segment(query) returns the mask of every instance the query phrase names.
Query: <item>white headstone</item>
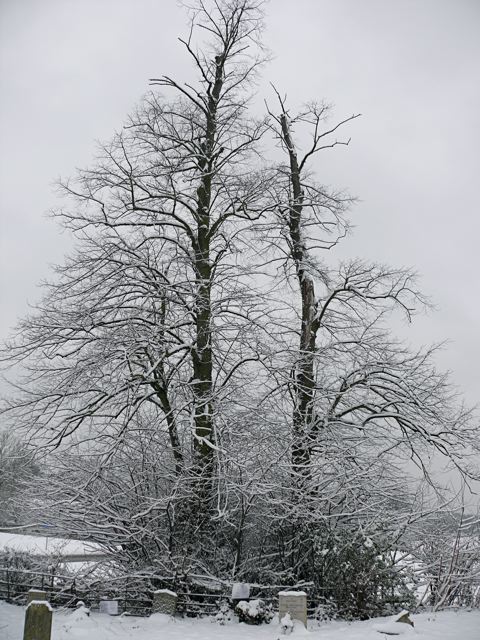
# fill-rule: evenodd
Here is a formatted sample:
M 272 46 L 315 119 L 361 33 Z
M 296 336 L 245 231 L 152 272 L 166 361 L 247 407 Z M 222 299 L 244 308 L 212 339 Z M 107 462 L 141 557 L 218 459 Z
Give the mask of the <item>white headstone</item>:
M 281 621 L 287 613 L 290 615 L 291 619 L 301 621 L 307 628 L 307 596 L 305 592 L 301 591 L 283 591 L 279 593 L 279 618 Z
M 102 600 L 99 604 L 99 609 L 100 613 L 105 613 L 109 615 L 118 615 L 119 612 L 118 607 L 118 600 Z
M 249 599 L 250 595 L 250 585 L 247 583 L 234 583 L 232 587 L 232 593 L 231 598 L 234 600 L 245 600 Z

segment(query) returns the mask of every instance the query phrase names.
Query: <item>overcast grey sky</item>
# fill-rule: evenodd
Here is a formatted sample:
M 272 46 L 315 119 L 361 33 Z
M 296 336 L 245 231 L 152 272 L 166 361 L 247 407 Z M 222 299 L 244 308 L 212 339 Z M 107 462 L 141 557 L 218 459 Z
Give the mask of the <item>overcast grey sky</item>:
M 423 289 L 434 299 L 439 311 L 419 320 L 407 335 L 416 343 L 451 340 L 439 359 L 439 366 L 452 369 L 455 382 L 464 390 L 470 403 L 480 401 L 480 342 L 479 335 L 480 219 L 478 202 L 480 131 L 480 0 L 271 0 L 267 7 L 265 40 L 275 57 L 265 70 L 265 81 L 258 93 L 269 98 L 269 79 L 287 93 L 293 105 L 312 99 L 334 102 L 339 117 L 360 111 L 364 116 L 350 125 L 351 145 L 318 157 L 319 178 L 324 182 L 342 186 L 361 199 L 351 215 L 357 231 L 342 247 L 342 255 L 359 256 L 400 266 L 412 266 L 422 274 Z M 52 180 L 92 161 L 95 139 L 108 139 L 148 87 L 148 78 L 166 73 L 181 78 L 190 75 L 189 63 L 175 37 L 186 33 L 185 15 L 174 0 L 0 0 L 0 214 L 1 218 L 0 289 L 1 303 L 0 336 L 5 336 L 14 323 L 39 296 L 37 282 L 49 274 L 49 263 L 61 260 L 69 244 L 44 213 L 57 202 L 51 188 Z

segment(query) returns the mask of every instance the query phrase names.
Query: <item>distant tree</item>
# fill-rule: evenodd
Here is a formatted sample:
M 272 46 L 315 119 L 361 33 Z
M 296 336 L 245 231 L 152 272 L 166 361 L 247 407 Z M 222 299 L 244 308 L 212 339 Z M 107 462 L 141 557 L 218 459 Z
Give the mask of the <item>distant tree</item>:
M 467 510 L 463 504 L 464 500 L 464 489 L 455 499 L 446 501 L 442 509 L 432 511 L 419 522 L 419 531 L 418 540 L 412 552 L 412 557 L 423 586 L 423 594 L 419 604 L 429 606 L 436 610 L 449 606 L 478 606 L 480 602 L 480 592 L 478 581 L 480 570 L 480 514 L 473 509 Z
M 14 525 L 23 524 L 26 517 L 24 492 L 28 490 L 30 483 L 37 475 L 39 471 L 38 465 L 34 462 L 31 450 L 20 440 L 9 431 L 0 431 L 0 527 L 6 527 Z

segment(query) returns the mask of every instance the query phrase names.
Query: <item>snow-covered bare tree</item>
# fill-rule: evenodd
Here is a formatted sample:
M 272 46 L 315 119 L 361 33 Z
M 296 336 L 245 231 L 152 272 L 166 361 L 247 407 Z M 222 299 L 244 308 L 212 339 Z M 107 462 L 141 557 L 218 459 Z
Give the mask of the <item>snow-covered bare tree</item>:
M 248 280 L 248 260 L 238 261 L 239 252 L 247 249 L 250 223 L 261 215 L 266 205 L 264 194 L 265 177 L 260 170 L 255 146 L 265 129 L 264 123 L 246 117 L 251 82 L 263 55 L 256 41 L 262 18 L 258 1 L 235 0 L 210 4 L 195 3 L 189 37 L 182 41 L 198 73 L 195 84 L 183 84 L 166 76 L 151 81 L 174 97 L 150 93 L 120 133 L 102 147 L 95 167 L 60 185 L 74 206 L 57 213 L 63 226 L 73 231 L 79 242 L 77 251 L 58 272 L 41 306 L 20 326 L 19 341 L 9 347 L 12 360 L 32 362 L 22 398 L 13 402 L 22 417 L 17 418 L 48 443 L 59 446 L 76 431 L 102 433 L 115 447 L 145 402 L 158 406 L 157 420 L 167 429 L 177 475 L 186 470 L 200 480 L 194 492 L 203 488 L 209 500 L 220 419 L 218 410 L 233 392 L 244 365 L 259 358 L 254 331 L 257 301 Z M 193 44 L 196 32 L 208 33 L 209 43 Z M 190 444 L 194 455 L 187 461 Z
M 171 552 L 192 559 L 215 554 L 212 532 L 223 506 L 220 494 L 225 483 L 223 452 L 239 415 L 253 407 L 261 372 L 256 368 L 255 380 L 250 368 L 262 360 L 261 336 L 265 302 L 257 292 L 252 244 L 252 225 L 271 205 L 266 187 L 269 177 L 256 146 L 266 130 L 265 119 L 254 119 L 246 111 L 257 69 L 264 57 L 258 38 L 262 25 L 261 3 L 254 0 L 225 0 L 205 3 L 200 0 L 190 7 L 191 25 L 187 39 L 181 40 L 192 63 L 195 79 L 184 84 L 166 75 L 151 81 L 154 88 L 110 142 L 101 146 L 95 165 L 59 185 L 68 205 L 54 215 L 77 238 L 76 250 L 58 270 L 38 308 L 20 324 L 16 340 L 7 347 L 6 359 L 23 367 L 24 375 L 8 404 L 18 429 L 25 428 L 37 446 L 55 447 L 62 457 L 70 447 L 78 461 L 89 459 L 89 465 L 80 465 L 72 490 L 83 495 L 70 503 L 89 508 L 85 492 L 101 492 L 114 520 L 127 517 L 132 524 L 145 505 L 140 499 L 122 507 L 104 482 L 142 484 L 140 479 L 117 474 L 118 464 L 131 457 L 132 437 L 153 429 L 157 433 L 144 439 L 156 444 L 157 471 L 158 490 L 145 498 L 163 518 L 151 548 L 141 552 L 146 562 L 167 528 L 173 529 Z M 116 524 L 103 529 L 116 543 L 132 548 Z
M 348 224 L 345 218 L 351 199 L 341 192 L 334 192 L 318 182 L 309 165 L 316 153 L 346 143 L 333 137 L 338 128 L 357 117 L 351 116 L 329 127 L 327 106 L 309 105 L 297 116 L 291 116 L 278 92 L 279 116 L 270 109 L 270 124 L 288 161 L 279 165 L 270 198 L 277 204 L 272 216 L 260 221 L 259 229 L 269 237 L 269 264 L 280 264 L 282 277 L 275 276 L 285 301 L 283 312 L 275 318 L 279 327 L 271 373 L 278 387 L 269 387 L 268 399 L 276 398 L 278 406 L 269 408 L 290 427 L 284 432 L 290 455 L 290 486 L 285 471 L 282 484 L 291 490 L 275 513 L 270 513 L 270 545 L 277 546 L 278 562 L 291 581 L 312 580 L 324 588 L 337 578 L 318 567 L 325 566 L 317 549 L 331 536 L 347 541 L 357 539 L 357 532 L 367 532 L 374 541 L 377 554 L 388 549 L 397 538 L 399 518 L 409 522 L 411 507 L 407 492 L 404 500 L 386 498 L 399 493 L 407 466 L 413 462 L 426 477 L 429 457 L 436 451 L 468 475 L 471 470 L 460 460 L 475 444 L 476 425 L 471 419 L 471 412 L 459 403 L 447 377 L 435 370 L 435 347 L 413 351 L 393 337 L 387 320 L 397 309 L 409 319 L 427 305 L 410 270 L 393 268 L 356 259 L 336 265 L 326 250 L 333 249 L 345 234 Z M 306 127 L 300 139 L 308 142 L 303 156 L 293 137 L 294 128 Z M 359 573 L 353 570 L 342 578 L 345 584 Z M 383 513 L 380 522 L 373 514 Z M 327 564 L 335 571 L 335 562 Z
M 291 373 L 292 417 L 292 461 L 295 472 L 308 470 L 314 449 L 321 446 L 322 432 L 331 425 L 337 431 L 375 432 L 373 439 L 381 450 L 384 437 L 388 449 L 406 446 L 409 454 L 421 464 L 416 445 L 420 441 L 438 448 L 442 453 L 455 459 L 455 443 L 461 447 L 472 441 L 473 428 L 469 421 L 469 412 L 456 404 L 445 375 L 436 373 L 432 357 L 434 348 L 412 353 L 392 337 L 384 318 L 397 308 L 410 320 L 415 311 L 424 309 L 427 302 L 420 292 L 413 271 L 374 264 L 357 259 L 332 266 L 320 255 L 320 251 L 333 248 L 346 231 L 344 215 L 351 199 L 342 194 L 333 192 L 316 181 L 307 164 L 317 152 L 350 142 L 331 137 L 339 128 L 357 117 L 353 115 L 331 126 L 325 126 L 330 111 L 326 105 L 309 105 L 298 116 L 292 117 L 288 112 L 284 101 L 277 93 L 280 109 L 278 117 L 271 112 L 272 126 L 289 163 L 278 168 L 279 178 L 276 183 L 277 220 L 279 244 L 282 238 L 286 272 L 294 271 L 300 307 L 298 324 L 295 333 L 299 338 Z M 293 128 L 301 125 L 309 128 L 308 149 L 301 156 L 293 137 Z
M 88 535 L 112 551 L 122 566 L 172 576 L 199 574 L 286 584 L 307 581 L 322 590 L 329 581 L 353 591 L 362 579 L 370 585 L 349 607 L 350 614 L 378 610 L 377 594 L 395 578 L 381 555 L 398 543 L 398 532 L 411 517 L 415 487 L 405 487 L 406 464 L 412 460 L 425 473 L 424 453 L 436 449 L 460 467 L 462 448 L 471 446 L 476 433 L 468 412 L 457 403 L 447 379 L 433 367 L 434 348 L 412 351 L 392 337 L 387 319 L 397 308 L 409 317 L 425 304 L 411 272 L 355 259 L 336 265 L 325 258 L 346 233 L 349 196 L 325 188 L 315 177 L 313 161 L 319 151 L 345 143 L 334 138 L 336 130 L 357 116 L 324 128 L 328 108 L 311 104 L 298 116 L 291 116 L 279 94 L 279 114 L 256 119 L 248 109 L 252 85 L 264 56 L 259 36 L 262 25 L 261 3 L 256 0 L 194 0 L 188 37 L 181 40 L 195 71 L 187 84 L 165 75 L 150 81 L 153 87 L 111 142 L 102 145 L 94 165 L 59 185 L 68 205 L 54 214 L 76 239 L 76 248 L 46 287 L 44 299 L 22 323 L 2 357 L 23 372 L 4 410 L 45 454 L 49 469 L 33 497 L 36 509 L 47 507 L 59 528 L 72 535 Z M 263 158 L 260 141 L 273 130 L 283 158 L 273 164 Z M 304 154 L 292 136 L 302 125 L 310 132 Z

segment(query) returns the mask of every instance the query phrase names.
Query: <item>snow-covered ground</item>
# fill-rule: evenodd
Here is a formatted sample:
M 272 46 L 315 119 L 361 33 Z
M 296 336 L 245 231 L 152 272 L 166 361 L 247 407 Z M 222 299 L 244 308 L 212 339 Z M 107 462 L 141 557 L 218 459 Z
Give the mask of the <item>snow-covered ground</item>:
M 105 614 L 93 613 L 88 617 L 81 611 L 54 611 L 52 640 L 239 640 L 274 640 L 288 637 L 280 634 L 279 625 L 274 623 L 257 627 L 234 623 L 223 626 L 207 620 L 174 620 L 159 614 L 154 615 L 149 618 L 111 617 Z M 480 611 L 450 611 L 412 616 L 415 625 L 414 629 L 405 624 L 395 623 L 403 637 L 419 640 L 480 640 Z M 387 640 L 394 637 L 377 631 L 377 627 L 388 630 L 389 619 L 384 618 L 362 622 L 349 623 L 339 622 L 327 623 L 320 626 L 313 626 L 307 631 L 301 628 L 299 622 L 291 635 L 292 640 L 296 638 L 308 638 L 312 640 Z M 23 624 L 25 608 L 0 602 L 0 639 L 5 640 L 21 640 L 23 636 Z

